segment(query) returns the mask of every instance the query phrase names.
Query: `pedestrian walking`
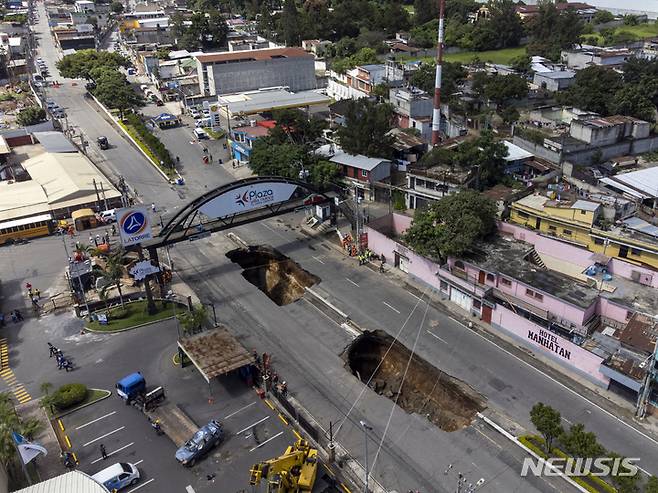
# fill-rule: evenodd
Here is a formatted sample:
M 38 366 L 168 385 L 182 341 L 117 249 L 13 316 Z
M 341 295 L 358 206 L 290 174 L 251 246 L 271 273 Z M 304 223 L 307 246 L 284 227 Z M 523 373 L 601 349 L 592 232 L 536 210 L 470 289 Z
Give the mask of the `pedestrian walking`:
M 108 456 L 104 444 L 100 444 L 100 450 L 102 457 L 102 459 L 106 460 Z
M 156 207 L 154 202 L 153 204 L 152 202 L 151 207 L 152 212 L 156 212 Z
M 17 323 L 18 321 L 18 317 L 16 313 L 16 311 L 12 311 L 10 315 L 13 323 Z
M 31 293 L 32 286 L 30 282 L 26 282 L 25 286 L 29 293 L 30 291 Z
M 41 292 L 37 287 L 34 291 L 34 293 L 37 299 L 40 300 L 41 298 Z
M 105 243 L 109 245 L 110 241 L 110 236 L 109 231 L 106 231 L 105 234 Z
M 116 234 L 116 228 L 115 224 L 112 224 L 111 232 L 112 236 L 115 236 Z
M 89 238 L 89 245 L 90 245 L 95 242 L 94 241 L 93 235 L 90 235 Z
M 180 164 L 180 157 L 178 156 L 176 156 L 176 163 L 179 164 Z
M 95 243 L 98 248 L 99 243 L 100 245 L 101 240 L 100 236 L 98 233 L 95 238 Z
M 51 358 L 57 353 L 57 349 L 56 347 L 51 344 L 53 343 L 48 342 L 49 350 L 49 357 Z

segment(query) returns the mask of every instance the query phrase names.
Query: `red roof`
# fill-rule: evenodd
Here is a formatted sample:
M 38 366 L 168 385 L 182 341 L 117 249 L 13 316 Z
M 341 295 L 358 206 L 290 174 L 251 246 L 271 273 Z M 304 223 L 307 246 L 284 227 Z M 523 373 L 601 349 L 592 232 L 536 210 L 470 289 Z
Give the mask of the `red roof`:
M 199 55 L 195 58 L 203 63 L 215 63 L 245 61 L 243 62 L 262 60 L 270 60 L 280 58 L 313 58 L 313 56 L 297 46 L 290 48 L 273 48 L 258 50 L 252 50 L 233 52 L 225 52 L 210 54 Z

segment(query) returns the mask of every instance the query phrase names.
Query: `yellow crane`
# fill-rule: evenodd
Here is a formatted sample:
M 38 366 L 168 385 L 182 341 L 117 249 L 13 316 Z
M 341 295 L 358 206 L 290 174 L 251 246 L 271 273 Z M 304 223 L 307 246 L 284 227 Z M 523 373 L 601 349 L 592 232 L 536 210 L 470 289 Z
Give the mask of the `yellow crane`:
M 263 479 L 267 479 L 267 493 L 296 493 L 312 491 L 316 477 L 318 464 L 318 451 L 311 448 L 306 440 L 300 439 L 286 449 L 284 455 L 255 464 L 250 471 L 250 485 L 258 485 Z

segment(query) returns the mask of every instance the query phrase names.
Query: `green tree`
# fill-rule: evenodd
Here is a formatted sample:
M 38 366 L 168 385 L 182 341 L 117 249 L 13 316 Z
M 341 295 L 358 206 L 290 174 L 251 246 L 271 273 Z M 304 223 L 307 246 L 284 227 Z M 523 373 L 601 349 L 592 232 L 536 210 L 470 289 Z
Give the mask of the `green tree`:
M 133 88 L 122 73 L 104 68 L 97 68 L 92 71 L 96 85 L 92 92 L 102 104 L 110 108 L 119 110 L 122 120 L 126 110 L 139 106 L 143 103 L 141 96 L 135 92 Z
M 218 9 L 208 11 L 208 19 L 206 31 L 204 34 L 206 35 L 206 41 L 204 45 L 205 48 L 216 48 L 226 46 L 229 29 L 225 19 Z
M 363 47 L 353 55 L 343 58 L 336 59 L 332 62 L 331 67 L 335 72 L 344 74 L 349 70 L 357 66 L 376 63 L 380 62 L 376 53 L 372 48 Z
M 562 434 L 559 438 L 560 443 L 569 454 L 574 457 L 591 458 L 595 458 L 604 454 L 605 450 L 598 442 L 596 436 L 593 432 L 586 432 L 583 424 L 579 423 L 570 427 L 569 431 Z
M 554 440 L 563 434 L 563 429 L 561 423 L 561 413 L 548 405 L 539 402 L 533 406 L 530 412 L 530 418 L 532 423 L 540 434 L 543 436 L 545 443 L 545 452 L 550 455 Z
M 468 74 L 467 70 L 458 62 L 443 62 L 442 71 L 442 101 L 448 101 L 458 90 L 458 86 L 465 81 Z M 419 69 L 413 73 L 410 79 L 410 83 L 414 86 L 419 88 L 430 94 L 434 94 L 435 82 L 435 70 L 436 68 L 434 63 L 423 63 Z
M 550 0 L 541 0 L 539 4 L 539 13 L 528 22 L 528 29 L 531 39 L 528 49 L 529 55 L 540 55 L 555 60 L 559 59 L 561 50 L 570 48 L 579 42 L 583 27 L 583 22 L 573 8 L 560 12 Z
M 615 95 L 622 86 L 622 78 L 618 73 L 609 68 L 598 66 L 590 66 L 577 72 L 574 83 L 567 90 L 557 94 L 558 101 L 562 104 L 572 105 L 585 110 L 591 111 L 605 115 L 610 115 L 612 102 Z
M 281 28 L 283 40 L 287 46 L 297 46 L 301 43 L 299 27 L 300 19 L 295 0 L 284 0 L 283 9 L 281 16 Z
M 443 198 L 425 209 L 417 210 L 411 225 L 404 235 L 402 239 L 420 254 L 443 261 L 449 256 L 460 256 L 473 247 L 476 242 L 490 236 L 495 230 L 496 205 L 490 199 L 473 190 L 467 190 Z
M 363 99 L 349 101 L 345 115 L 345 124 L 338 129 L 338 135 L 342 149 L 351 154 L 361 154 L 372 157 L 388 158 L 392 156 L 392 147 L 393 137 L 388 134 L 393 125 L 393 110 L 391 104 L 378 104 L 365 98 Z
M 614 96 L 610 104 L 610 112 L 614 114 L 618 114 L 630 116 L 651 122 L 655 121 L 656 106 L 647 96 L 645 89 L 640 85 L 626 85 L 618 90 Z
M 658 493 L 658 477 L 654 476 L 651 476 L 648 480 L 646 486 L 645 484 L 644 493 Z
M 496 42 L 494 48 L 505 48 L 518 46 L 524 34 L 524 28 L 521 20 L 516 11 L 516 2 L 509 0 L 490 0 L 488 4 L 490 13 L 490 17 L 486 22 L 491 25 L 495 33 Z
M 121 306 L 124 307 L 124 302 L 122 294 L 121 283 L 124 272 L 124 267 L 123 262 L 124 252 L 122 248 L 109 255 L 107 259 L 104 271 L 106 277 L 113 282 L 119 295 Z
M 121 2 L 116 0 L 111 3 L 110 8 L 111 11 L 116 14 L 120 14 L 122 13 L 124 9 L 124 4 Z
M 105 68 L 109 70 L 117 71 L 121 67 L 126 67 L 131 64 L 126 58 L 115 52 L 90 50 L 79 50 L 76 53 L 64 56 L 57 64 L 57 67 L 63 77 L 72 78 L 80 78 L 90 80 L 92 70 L 99 68 Z
M 29 126 L 34 125 L 46 120 L 46 111 L 38 106 L 29 106 L 19 111 L 16 120 L 19 126 Z
M 531 70 L 531 58 L 527 54 L 523 54 L 513 58 L 510 62 L 510 66 L 515 70 L 523 74 L 528 74 Z
M 612 21 L 616 18 L 615 17 L 612 13 L 606 10 L 598 10 L 595 15 L 593 19 L 593 23 L 596 24 L 604 24 Z
M 424 24 L 438 17 L 438 2 L 434 0 L 414 0 L 414 24 L 417 26 Z
M 199 304 L 193 306 L 191 311 L 186 311 L 178 315 L 179 321 L 183 329 L 185 335 L 189 336 L 203 329 L 201 328 L 208 323 L 208 313 L 205 306 Z
M 271 144 L 265 139 L 260 139 L 254 145 L 250 157 L 250 167 L 258 176 L 279 176 L 288 178 L 299 179 L 302 168 L 308 169 L 312 166 L 313 162 L 305 146 L 293 143 Z
M 310 167 L 309 181 L 321 190 L 326 188 L 336 181 L 340 174 L 340 169 L 338 165 L 328 161 L 320 160 Z
M 487 77 L 483 89 L 483 96 L 487 99 L 499 105 L 503 105 L 507 103 L 511 100 L 517 100 L 525 98 L 528 93 L 528 84 L 526 79 L 522 77 L 512 74 L 507 75 L 495 75 Z
M 0 393 L 0 461 L 11 477 L 17 478 L 21 474 L 19 464 L 13 439 L 12 432 L 17 432 L 31 440 L 41 429 L 42 425 L 41 422 L 34 418 L 21 419 L 16 412 L 9 393 Z
M 303 112 L 296 109 L 286 109 L 274 111 L 272 115 L 277 124 L 269 133 L 267 140 L 267 144 L 278 144 L 291 143 L 303 145 L 308 145 L 315 141 L 322 135 L 322 131 L 327 127 L 327 121 L 316 117 L 307 118 Z

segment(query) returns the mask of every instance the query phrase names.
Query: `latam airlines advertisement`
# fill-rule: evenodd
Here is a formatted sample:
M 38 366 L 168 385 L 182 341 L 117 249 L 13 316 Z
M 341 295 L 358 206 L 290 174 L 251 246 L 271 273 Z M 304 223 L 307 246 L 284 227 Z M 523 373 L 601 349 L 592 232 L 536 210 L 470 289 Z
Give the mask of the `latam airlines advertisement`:
M 202 213 L 211 219 L 221 218 L 235 214 L 246 212 L 283 202 L 291 199 L 298 186 L 293 184 L 272 182 L 273 183 L 262 183 L 244 186 L 216 197 L 199 208 Z

